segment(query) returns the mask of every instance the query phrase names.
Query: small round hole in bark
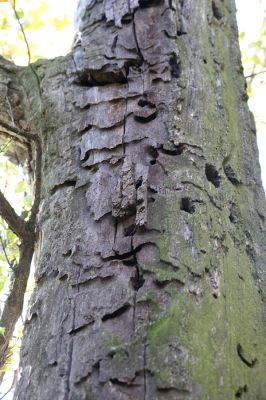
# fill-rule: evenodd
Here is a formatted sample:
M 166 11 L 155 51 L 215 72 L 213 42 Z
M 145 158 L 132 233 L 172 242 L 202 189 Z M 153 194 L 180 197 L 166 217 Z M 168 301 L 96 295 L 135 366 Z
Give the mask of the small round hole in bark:
M 141 177 L 137 180 L 136 185 L 136 189 L 138 189 L 142 184 L 143 180 Z
M 154 103 L 151 102 L 144 98 L 143 98 L 138 101 L 138 105 L 141 107 L 143 107 L 147 106 L 151 108 L 155 108 L 156 107 Z
M 137 225 L 133 224 L 129 226 L 124 229 L 124 235 L 126 236 L 130 236 L 134 235 L 134 234 L 136 231 L 136 226 Z
M 182 198 L 181 201 L 180 209 L 188 213 L 193 214 L 195 212 L 196 208 L 192 200 L 188 197 L 184 197 L 186 198 Z
M 248 389 L 247 385 L 242 386 L 244 387 L 239 387 L 235 394 L 236 399 L 237 398 L 241 398 L 243 393 L 249 392 L 248 391 Z
M 205 168 L 205 172 L 207 180 L 213 184 L 216 188 L 218 188 L 220 187 L 220 183 L 221 179 L 218 172 L 214 166 L 210 164 L 206 164 Z
M 212 1 L 212 6 L 213 16 L 218 20 L 219 20 L 223 17 L 222 13 L 220 9 L 217 5 L 215 1 Z

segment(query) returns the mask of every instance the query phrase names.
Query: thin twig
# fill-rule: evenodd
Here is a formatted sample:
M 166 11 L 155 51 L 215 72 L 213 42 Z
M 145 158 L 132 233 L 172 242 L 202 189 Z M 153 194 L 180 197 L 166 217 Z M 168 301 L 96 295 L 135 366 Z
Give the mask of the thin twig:
M 14 11 L 16 19 L 17 19 L 19 25 L 25 42 L 27 50 L 28 60 L 28 64 L 30 68 L 35 76 L 38 84 L 39 92 L 40 90 L 40 82 L 39 77 L 31 64 L 31 54 L 29 45 L 25 32 L 24 28 L 21 22 L 18 14 L 16 8 L 16 0 L 13 0 L 12 7 Z
M 21 22 L 18 14 L 16 8 L 16 0 L 13 0 L 13 5 L 12 3 L 13 10 L 14 12 L 19 25 L 27 48 L 28 60 L 29 65 L 31 62 L 31 54 L 30 49 L 26 36 L 23 26 Z
M 256 73 L 253 73 L 247 76 L 245 76 L 246 79 L 254 77 L 258 75 L 266 73 L 266 70 L 261 71 Z
M 31 215 L 29 221 L 30 225 L 34 226 L 40 203 L 41 189 L 41 178 L 42 156 L 42 150 L 40 138 L 37 134 L 33 134 L 20 129 L 16 127 L 12 126 L 1 119 L 0 120 L 0 126 L 4 127 L 8 131 L 15 135 L 20 136 L 26 139 L 34 141 L 36 148 L 36 156 L 35 179 L 35 196 L 33 205 L 31 211 Z M 1 214 L 1 210 L 2 208 L 1 201 L 10 211 L 12 207 L 7 205 L 7 201 L 4 197 L 0 191 L 0 215 L 6 220 L 4 213 Z M 14 229 L 14 224 L 13 227 Z M 20 236 L 22 235 L 17 235 Z
M 7 149 L 11 142 L 12 142 L 13 138 L 9 138 L 6 143 L 5 143 L 1 146 L 0 147 L 0 154 L 6 152 Z M 1 131 L 0 129 L 0 133 L 2 133 Z
M 6 100 L 9 108 L 9 115 L 12 121 L 13 126 L 15 125 L 13 113 L 11 104 L 9 100 L 8 96 L 6 96 Z
M 26 139 L 34 141 L 36 148 L 36 156 L 35 179 L 35 196 L 33 205 L 31 211 L 31 216 L 29 222 L 34 225 L 39 206 L 40 201 L 41 189 L 41 178 L 42 156 L 42 150 L 40 137 L 36 134 L 29 133 L 16 127 L 12 126 L 1 119 L 0 120 L 0 126 L 4 127 L 8 131 L 15 134 L 16 136 L 20 136 Z
M 0 399 L 0 400 L 4 399 L 7 394 L 10 393 L 10 392 L 13 388 L 15 385 L 17 378 L 17 369 L 16 371 L 15 369 L 13 378 L 12 383 L 9 389 Z
M 17 136 L 22 137 L 28 140 L 38 141 L 39 139 L 38 135 L 30 133 L 26 131 L 13 126 L 1 119 L 0 120 L 0 126 L 1 126 L 7 130 L 9 132 L 6 132 L 6 133 L 16 137 Z M 16 135 L 13 135 L 14 134 Z
M 0 326 L 5 328 L 4 334 L 0 334 L 0 368 L 2 368 L 8 358 L 10 353 L 9 344 L 12 337 L 15 325 L 23 310 L 23 301 L 26 288 L 30 271 L 30 267 L 34 250 L 35 235 L 32 231 L 27 240 L 23 239 L 20 248 L 20 253 L 18 266 L 14 274 L 14 278 L 11 290 L 5 303 L 0 321 Z
M 9 258 L 6 252 L 5 245 L 3 241 L 2 237 L 0 234 L 0 239 L 2 248 L 6 259 L 7 263 L 9 266 L 11 270 L 13 270 L 13 266 L 9 259 Z
M 253 65 L 251 74 L 249 76 L 245 77 L 247 79 L 248 78 L 251 80 L 247 83 L 251 86 L 253 81 L 256 75 L 257 76 L 259 74 L 265 72 L 263 71 L 264 72 L 255 73 L 256 67 L 256 62 L 254 62 Z M 266 20 L 266 16 L 265 15 L 261 26 L 260 33 L 261 34 L 262 34 L 265 24 Z
M 0 126 L 6 129 L 6 133 L 22 141 L 24 140 L 28 146 L 32 140 L 34 142 L 36 153 L 35 182 L 35 196 L 29 220 L 25 221 L 18 216 L 0 191 L 0 213 L 14 232 L 20 237 L 21 241 L 18 266 L 14 273 L 14 280 L 3 310 L 0 321 L 0 326 L 5 328 L 4 334 L 0 334 L 0 368 L 4 365 L 9 355 L 9 344 L 17 321 L 22 312 L 24 296 L 30 271 L 30 267 L 34 251 L 34 246 L 36 239 L 36 220 L 40 202 L 41 194 L 41 177 L 42 155 L 41 136 L 42 138 L 42 122 L 41 120 L 40 135 L 34 134 L 18 128 L 0 119 Z M 29 67 L 36 78 L 41 102 L 41 91 L 39 78 L 35 70 L 31 64 L 31 56 L 30 49 L 23 26 L 16 10 L 16 0 L 13 0 L 12 6 L 17 20 L 19 24 L 27 48 Z

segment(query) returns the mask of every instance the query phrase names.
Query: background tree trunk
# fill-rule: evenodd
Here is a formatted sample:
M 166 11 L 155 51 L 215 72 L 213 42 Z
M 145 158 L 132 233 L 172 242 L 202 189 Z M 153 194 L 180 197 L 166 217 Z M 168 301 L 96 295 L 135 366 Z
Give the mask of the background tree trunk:
M 34 66 L 40 80 L 41 98 L 36 87 L 36 78 L 29 68 L 16 69 L 16 77 L 23 89 L 23 102 L 34 131 L 41 132 L 43 156 L 42 202 L 38 221 L 39 249 L 37 256 L 36 286 L 27 319 L 21 356 L 21 376 L 15 396 L 19 400 L 63 399 L 79 400 L 86 399 L 170 399 L 265 399 L 266 344 L 263 308 L 265 263 L 265 203 L 260 179 L 254 123 L 246 103 L 245 81 L 242 72 L 233 0 L 156 0 L 85 0 L 80 2 L 78 16 L 81 38 L 70 56 L 52 61 L 39 61 Z

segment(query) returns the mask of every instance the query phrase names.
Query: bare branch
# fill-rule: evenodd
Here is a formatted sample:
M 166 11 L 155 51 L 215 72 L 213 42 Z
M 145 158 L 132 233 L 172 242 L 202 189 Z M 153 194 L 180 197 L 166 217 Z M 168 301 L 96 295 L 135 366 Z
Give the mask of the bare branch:
M 35 70 L 31 64 L 31 54 L 29 45 L 25 32 L 24 28 L 21 22 L 18 14 L 16 8 L 16 0 L 13 0 L 12 7 L 19 25 L 26 45 L 28 57 L 28 64 L 30 68 L 35 76 L 38 84 L 39 92 L 40 90 L 40 81 L 38 76 Z
M 266 70 L 262 70 L 262 71 L 255 73 L 253 73 L 247 76 L 245 76 L 246 79 L 255 77 L 255 76 L 266 73 Z
M 12 137 L 8 139 L 7 142 L 0 146 L 0 154 L 6 151 L 8 148 L 13 139 L 12 138 Z M 1 130 L 0 132 L 1 134 Z
M 11 125 L 3 120 L 1 118 L 0 120 L 0 126 L 6 129 L 7 131 L 6 133 L 10 134 L 11 136 L 18 137 L 22 137 L 28 140 L 36 141 L 40 140 L 39 139 L 38 135 L 30 133 Z
M 41 188 L 41 178 L 42 156 L 42 150 L 40 137 L 36 134 L 33 134 L 20 129 L 7 123 L 0 118 L 0 125 L 4 128 L 9 132 L 11 132 L 11 135 L 15 134 L 16 137 L 21 137 L 26 139 L 29 141 L 34 141 L 36 148 L 36 157 L 35 180 L 35 195 L 34 202 L 32 207 L 30 221 L 31 225 L 35 224 L 35 220 L 37 215 L 40 202 Z M 0 214 L 5 220 L 6 218 L 1 213 L 1 204 L 0 206 Z M 1 196 L 0 201 L 1 203 Z
M 31 61 L 31 54 L 29 46 L 24 29 L 17 12 L 16 7 L 16 0 L 14 0 L 12 6 L 14 12 L 19 25 L 25 42 L 27 48 L 28 60 L 29 65 Z
M 17 214 L 13 208 L 7 200 L 1 191 L 0 192 L 0 215 L 7 223 L 9 227 L 18 237 L 22 239 L 28 237 L 29 233 L 27 227 L 27 223 L 19 216 Z
M 16 127 L 12 126 L 1 119 L 0 120 L 0 125 L 8 131 L 15 134 L 18 137 L 22 137 L 28 140 L 34 141 L 36 148 L 36 157 L 35 180 L 35 197 L 31 212 L 30 222 L 35 223 L 36 216 L 38 211 L 40 201 L 41 187 L 41 176 L 42 156 L 42 152 L 41 141 L 38 135 L 27 132 Z
M 4 333 L 0 335 L 0 369 L 4 365 L 9 355 L 9 342 L 12 337 L 15 325 L 22 312 L 23 306 L 23 301 L 28 279 L 30 271 L 30 267 L 34 249 L 35 236 L 34 235 L 26 240 L 22 241 L 20 248 L 20 260 L 15 272 L 14 273 L 14 280 L 12 288 L 5 303 L 0 322 L 0 326 L 4 329 Z
M 41 179 L 42 153 L 41 138 L 38 134 L 34 134 L 11 125 L 0 118 L 0 127 L 4 128 L 7 134 L 15 138 L 19 141 L 29 146 L 33 140 L 36 154 L 35 181 L 35 196 L 31 211 L 29 221 L 25 221 L 17 215 L 12 207 L 0 191 L 0 214 L 7 222 L 9 226 L 21 239 L 19 262 L 17 267 L 13 270 L 14 278 L 12 286 L 4 307 L 0 322 L 0 326 L 4 329 L 4 333 L 0 335 L 0 368 L 5 364 L 9 354 L 9 343 L 12 337 L 15 325 L 22 312 L 24 296 L 30 271 L 31 262 L 34 251 L 34 245 L 36 238 L 36 219 L 39 208 L 41 193 Z M 39 92 L 41 98 L 40 80 L 35 70 L 31 64 L 31 58 L 30 49 L 23 26 L 16 10 L 16 0 L 13 0 L 12 5 L 15 15 L 20 27 L 27 49 L 29 66 L 36 78 Z
M 15 370 L 14 373 L 13 379 L 10 387 L 6 393 L 0 398 L 0 400 L 3 400 L 8 394 L 8 392 L 9 394 L 11 390 L 14 389 L 17 379 L 18 374 L 18 370 Z
M 13 270 L 13 266 L 9 259 L 9 258 L 6 252 L 5 244 L 3 240 L 1 234 L 0 236 L 0 240 L 1 244 L 6 260 L 6 261 L 9 266 L 11 270 Z

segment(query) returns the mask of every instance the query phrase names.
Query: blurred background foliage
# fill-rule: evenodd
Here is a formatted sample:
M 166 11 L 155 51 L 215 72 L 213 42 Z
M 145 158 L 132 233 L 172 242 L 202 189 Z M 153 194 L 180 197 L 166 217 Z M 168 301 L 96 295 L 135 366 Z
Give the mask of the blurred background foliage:
M 249 100 L 249 106 L 255 117 L 257 132 L 257 139 L 260 159 L 262 182 L 266 190 L 266 115 L 265 111 L 266 89 L 266 5 L 265 0 L 236 0 L 237 10 L 237 14 L 241 52 L 244 71 L 247 80 Z
M 59 4 L 50 0 L 15 0 L 0 0 L 0 55 L 12 61 L 18 65 L 27 65 L 29 61 L 29 56 L 23 33 L 18 22 L 18 17 L 26 36 L 30 51 L 30 61 L 33 62 L 40 58 L 53 58 L 59 55 L 63 55 L 70 51 L 73 35 L 73 18 L 76 1 L 72 0 Z M 33 194 L 31 183 L 27 174 L 26 169 L 15 165 L 9 161 L 5 154 L 8 149 L 9 143 L 0 146 L 0 189 L 19 215 L 27 219 L 31 207 Z M 0 218 L 0 313 L 3 308 L 5 300 L 10 288 L 18 261 L 19 249 L 19 239 L 7 226 L 6 222 Z M 0 399 L 4 394 L 6 400 L 11 399 L 18 372 L 19 352 L 22 334 L 24 316 L 22 316 L 17 325 L 11 345 L 10 357 L 7 364 L 0 373 Z M 31 274 L 25 298 L 24 309 L 34 286 L 33 274 Z
M 24 29 L 31 52 L 31 61 L 33 62 L 40 58 L 52 58 L 62 54 L 66 54 L 70 49 L 73 34 L 72 31 L 73 15 L 76 1 L 70 0 L 62 2 L 47 0 L 16 0 L 15 4 L 13 0 L 0 0 L 0 29 L 1 33 L 0 40 L 0 54 L 6 58 L 12 60 L 18 65 L 26 65 L 28 62 L 27 52 L 25 50 L 25 42 L 14 12 L 14 5 Z
M 70 50 L 73 38 L 73 18 L 77 0 L 69 0 L 64 2 L 63 6 L 52 0 L 15 0 L 0 0 L 0 54 L 18 65 L 27 65 L 29 61 L 29 56 L 23 34 L 17 19 L 19 18 L 24 30 L 30 50 L 31 63 L 40 58 L 53 58 L 57 56 L 67 54 Z M 252 0 L 252 6 L 250 1 L 236 0 L 238 11 L 239 36 L 244 70 L 248 85 L 249 105 L 255 116 L 258 133 L 258 140 L 262 170 L 262 178 L 266 183 L 266 122 L 265 117 L 266 51 L 266 17 L 264 0 Z M 30 210 L 32 199 L 32 189 L 24 170 L 8 161 L 5 155 L 8 143 L 0 148 L 0 188 L 17 212 L 26 219 Z M 0 219 L 0 309 L 2 309 L 7 293 L 12 282 L 12 278 L 18 259 L 18 252 L 19 240 L 7 227 L 6 223 Z M 6 368 L 7 373 L 2 385 L 0 396 L 9 391 L 5 399 L 12 399 L 12 390 L 8 390 L 14 386 L 17 374 L 19 355 L 18 351 L 22 332 L 23 316 L 17 327 L 13 341 L 13 354 Z M 28 298 L 34 284 L 32 277 L 27 290 Z
M 254 96 L 254 88 L 252 85 L 253 80 L 260 75 L 260 83 L 264 85 L 266 83 L 264 75 L 266 72 L 266 15 L 265 15 L 262 22 L 261 27 L 259 30 L 259 34 L 255 41 L 249 42 L 247 35 L 245 31 L 240 32 L 239 36 L 242 55 L 242 60 L 248 85 L 248 93 L 249 97 Z

